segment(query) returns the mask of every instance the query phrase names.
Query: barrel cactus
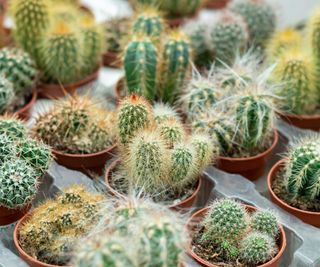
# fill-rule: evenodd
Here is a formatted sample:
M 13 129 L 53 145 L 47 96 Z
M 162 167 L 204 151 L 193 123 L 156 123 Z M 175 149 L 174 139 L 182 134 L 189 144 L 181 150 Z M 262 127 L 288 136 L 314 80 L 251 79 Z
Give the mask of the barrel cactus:
M 15 141 L 23 139 L 27 137 L 27 129 L 26 125 L 15 117 L 13 116 L 1 116 L 0 119 L 0 135 L 4 134 L 10 138 L 10 139 Z
M 7 79 L 3 76 L 0 76 L 0 113 L 2 113 L 8 109 L 12 103 L 15 97 L 13 84 Z
M 257 231 L 268 235 L 274 238 L 278 237 L 279 231 L 279 227 L 277 217 L 270 211 L 265 211 L 261 210 L 254 213 L 251 219 L 251 226 L 254 231 Z

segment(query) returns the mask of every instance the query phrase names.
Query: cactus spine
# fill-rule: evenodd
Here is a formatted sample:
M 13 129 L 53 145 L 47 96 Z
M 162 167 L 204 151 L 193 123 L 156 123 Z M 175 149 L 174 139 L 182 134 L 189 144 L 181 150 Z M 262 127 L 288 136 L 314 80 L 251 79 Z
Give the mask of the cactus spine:
M 7 109 L 12 103 L 14 99 L 14 91 L 13 84 L 3 76 L 1 77 L 0 75 L 0 113 L 2 113 L 7 110 Z
M 172 148 L 176 144 L 180 142 L 184 139 L 185 135 L 185 132 L 181 123 L 174 118 L 173 119 L 169 119 L 161 123 L 158 128 L 159 128 L 161 135 L 161 136 L 165 141 L 168 146 L 168 147 Z
M 269 211 L 259 211 L 255 212 L 251 219 L 251 226 L 254 231 L 257 231 L 268 235 L 274 238 L 278 237 L 279 232 L 279 228 L 276 216 L 271 212 Z
M 159 124 L 165 121 L 170 120 L 175 120 L 179 121 L 179 117 L 176 111 L 169 105 L 161 103 L 155 103 L 153 107 L 153 114 L 155 122 Z
M 7 116 L 4 116 L 0 117 L 0 135 L 4 134 L 10 139 L 15 141 L 23 139 L 27 137 L 27 128 L 25 124 L 22 121 L 18 120 L 14 117 Z
M 202 0 L 164 0 L 160 1 L 160 8 L 169 18 L 182 17 L 193 15 L 194 15 L 201 6 L 203 2 Z

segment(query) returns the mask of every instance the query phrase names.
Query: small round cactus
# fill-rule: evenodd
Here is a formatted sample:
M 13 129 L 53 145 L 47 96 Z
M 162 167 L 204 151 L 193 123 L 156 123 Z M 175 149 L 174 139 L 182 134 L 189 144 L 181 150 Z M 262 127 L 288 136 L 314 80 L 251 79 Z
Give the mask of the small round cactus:
M 241 261 L 247 265 L 252 266 L 256 266 L 264 263 L 270 260 L 274 256 L 277 251 L 277 248 L 274 239 L 267 235 L 262 233 L 256 232 L 252 232 L 246 237 L 241 241 L 240 248 L 240 255 Z
M 2 113 L 7 110 L 7 109 L 12 103 L 14 99 L 15 94 L 13 85 L 9 80 L 2 76 L 0 76 L 0 113 Z
M 174 119 L 169 119 L 159 124 L 158 128 L 159 128 L 161 136 L 165 141 L 168 146 L 168 147 L 172 148 L 175 144 L 179 143 L 184 139 L 185 135 L 185 131 L 182 124 L 180 122 L 173 118 Z
M 155 104 L 153 107 L 153 115 L 156 122 L 157 123 L 159 124 L 167 120 L 172 119 L 180 120 L 178 113 L 173 109 L 170 105 L 162 103 L 155 103 Z
M 279 227 L 277 219 L 275 215 L 269 211 L 258 211 L 256 212 L 255 212 L 251 219 L 251 226 L 253 230 L 262 233 L 269 235 L 271 237 L 275 238 L 278 236 L 279 232 Z
M 25 124 L 21 121 L 15 118 L 16 117 L 12 117 L 2 116 L 4 117 L 0 117 L 0 133 L 1 135 L 4 134 L 8 136 L 8 138 L 12 139 L 13 140 L 19 140 L 25 138 L 27 135 L 27 128 Z

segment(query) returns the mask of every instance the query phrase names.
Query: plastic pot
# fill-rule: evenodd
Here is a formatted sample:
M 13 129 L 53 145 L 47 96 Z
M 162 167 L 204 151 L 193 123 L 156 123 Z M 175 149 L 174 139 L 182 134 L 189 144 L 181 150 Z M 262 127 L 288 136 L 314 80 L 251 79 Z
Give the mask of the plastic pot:
M 222 157 L 221 155 L 218 159 L 217 166 L 219 169 L 229 173 L 239 174 L 247 178 L 252 181 L 257 179 L 263 175 L 265 166 L 268 159 L 271 155 L 278 142 L 279 138 L 277 130 L 274 130 L 274 140 L 272 144 L 269 149 L 264 152 L 252 157 L 240 158 Z
M 0 226 L 2 226 L 10 224 L 15 222 L 21 219 L 24 215 L 28 213 L 28 212 L 31 208 L 31 204 L 27 205 L 22 208 L 16 209 L 9 209 L 4 207 L 0 207 Z
M 37 99 L 37 92 L 36 90 L 32 92 L 32 95 L 30 99 L 26 105 L 15 112 L 15 113 L 20 119 L 25 120 L 29 120 L 31 115 L 31 110 Z
M 282 226 L 283 225 L 279 225 L 280 231 L 280 237 L 278 240 L 278 246 L 279 250 L 278 252 L 270 261 L 256 267 L 275 267 L 279 266 L 280 261 L 286 247 L 286 237 L 285 232 Z M 189 232 L 193 231 L 195 225 L 200 223 L 210 208 L 206 207 L 193 214 L 192 216 L 187 222 L 186 226 Z M 203 259 L 194 252 L 193 251 L 190 243 L 187 253 L 198 262 L 203 266 L 210 267 L 219 267 Z M 246 209 L 249 213 L 255 212 L 257 210 L 254 206 L 244 205 Z
M 273 191 L 272 188 L 273 181 L 277 175 L 277 174 L 284 165 L 286 161 L 286 159 L 282 159 L 273 166 L 268 175 L 268 188 L 271 198 L 272 201 L 283 209 L 295 216 L 297 217 L 306 223 L 314 226 L 320 228 L 320 212 L 314 212 L 302 210 L 291 206 L 278 197 Z
M 221 9 L 225 8 L 230 1 L 231 0 L 207 0 L 206 8 L 207 7 L 209 9 Z
M 116 145 L 114 145 L 104 150 L 96 153 L 88 154 L 74 154 L 64 153 L 53 149 L 53 155 L 55 156 L 55 160 L 60 164 L 70 169 L 81 171 L 87 173 L 93 172 L 102 175 L 105 164 L 108 160 L 112 158 Z
M 192 195 L 186 199 L 176 204 L 168 205 L 169 209 L 175 210 L 186 209 L 192 207 L 192 205 L 198 194 L 201 188 L 202 182 L 202 177 L 200 177 L 196 189 Z M 121 160 L 119 159 L 111 163 L 109 167 L 107 169 L 105 175 L 105 182 L 107 187 L 111 193 L 115 196 L 119 198 L 126 198 L 126 196 L 125 196 L 112 187 L 111 184 L 110 180 L 111 180 L 112 173 L 120 164 Z
M 68 94 L 73 94 L 78 88 L 87 84 L 97 79 L 99 73 L 99 69 L 98 68 L 95 72 L 81 80 L 77 81 L 77 82 L 65 85 L 55 84 L 40 84 L 38 87 L 38 93 L 40 97 L 44 98 L 55 99 L 63 97 L 67 95 Z
M 316 131 L 320 130 L 320 115 L 299 115 L 284 113 L 280 113 L 280 117 L 285 121 L 299 128 L 305 129 L 316 130 Z
M 31 215 L 29 214 L 27 214 L 19 221 L 15 227 L 13 235 L 14 241 L 15 246 L 19 254 L 20 258 L 24 260 L 29 266 L 34 267 L 60 267 L 62 266 L 53 265 L 45 263 L 42 262 L 37 260 L 26 253 L 22 248 L 19 243 L 19 235 L 20 227 L 28 220 Z
M 103 54 L 103 63 L 106 67 L 107 66 L 115 68 L 121 68 L 121 62 L 119 60 L 118 53 L 113 52 L 109 51 L 107 51 L 107 52 Z

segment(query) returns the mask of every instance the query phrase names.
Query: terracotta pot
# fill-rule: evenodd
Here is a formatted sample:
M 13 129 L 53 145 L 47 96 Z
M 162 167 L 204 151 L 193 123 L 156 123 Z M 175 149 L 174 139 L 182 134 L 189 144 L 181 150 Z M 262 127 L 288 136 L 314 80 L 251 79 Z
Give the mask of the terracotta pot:
M 121 68 L 122 65 L 119 59 L 118 55 L 119 54 L 114 52 L 108 51 L 107 52 L 103 54 L 103 63 L 106 67 L 107 66 L 115 68 Z
M 0 207 L 0 226 L 2 226 L 10 224 L 15 222 L 22 218 L 31 208 L 31 205 L 27 205 L 20 209 L 9 209 L 4 207 Z
M 83 79 L 74 83 L 66 85 L 52 84 L 40 84 L 38 87 L 38 94 L 43 98 L 55 99 L 66 96 L 67 94 L 71 94 L 75 92 L 78 88 L 87 84 L 97 79 L 99 73 L 99 69 L 95 71 L 95 72 Z
M 107 161 L 112 158 L 116 145 L 114 145 L 104 150 L 96 153 L 88 154 L 75 154 L 63 153 L 54 149 L 53 152 L 55 159 L 59 164 L 64 166 L 70 169 L 77 170 L 87 173 L 94 172 L 100 175 L 102 175 L 104 167 Z
M 280 237 L 278 241 L 278 244 L 279 250 L 276 256 L 268 262 L 258 266 L 256 267 L 275 267 L 279 266 L 280 261 L 286 247 L 286 237 L 285 232 L 282 226 L 283 225 L 279 225 L 280 231 Z M 188 220 L 186 226 L 189 231 L 192 232 L 195 225 L 196 224 L 200 223 L 209 209 L 208 207 L 207 207 L 200 210 L 193 214 L 191 218 Z M 216 265 L 212 264 L 207 261 L 203 259 L 194 252 L 193 251 L 190 243 L 188 249 L 187 253 L 203 266 L 212 267 L 219 267 Z M 249 213 L 255 212 L 257 210 L 254 206 L 244 205 L 246 209 Z
M 314 226 L 320 228 L 320 212 L 314 212 L 302 210 L 291 206 L 278 197 L 273 191 L 272 188 L 273 181 L 276 176 L 278 172 L 285 163 L 286 159 L 282 159 L 273 166 L 268 175 L 268 188 L 271 198 L 272 201 L 283 209 L 297 217 L 306 223 Z
M 225 8 L 230 1 L 231 0 L 208 0 L 206 6 L 209 9 L 221 9 Z
M 34 267 L 60 267 L 62 266 L 53 265 L 41 262 L 35 259 L 26 253 L 21 247 L 19 243 L 19 234 L 20 228 L 26 221 L 32 215 L 28 214 L 27 214 L 19 221 L 15 227 L 13 235 L 14 241 L 15 246 L 19 254 L 20 258 L 22 258 L 29 266 Z
M 280 113 L 280 117 L 285 121 L 299 128 L 306 129 L 316 130 L 316 131 L 320 130 L 320 115 L 297 115 L 285 113 Z
M 37 99 L 37 92 L 35 89 L 32 93 L 31 99 L 29 101 L 25 106 L 15 112 L 16 115 L 21 119 L 26 121 L 30 119 L 31 114 L 30 112 L 33 106 Z
M 237 158 L 223 157 L 221 156 L 218 158 L 217 167 L 222 170 L 226 172 L 235 174 L 239 174 L 247 178 L 252 181 L 257 179 L 263 175 L 265 166 L 268 159 L 272 153 L 273 150 L 276 146 L 278 142 L 279 138 L 277 130 L 274 130 L 274 140 L 272 144 L 269 149 L 264 152 L 252 157 L 242 158 Z
M 168 206 L 170 209 L 177 210 L 189 208 L 191 207 L 199 192 L 201 188 L 203 178 L 201 176 L 198 183 L 196 189 L 192 195 L 186 199 L 176 204 L 173 204 Z M 112 173 L 120 163 L 122 161 L 119 159 L 111 163 L 109 167 L 107 169 L 105 175 L 105 182 L 107 187 L 113 195 L 119 198 L 126 198 L 126 196 L 125 196 L 114 189 L 111 185 L 110 181 Z

